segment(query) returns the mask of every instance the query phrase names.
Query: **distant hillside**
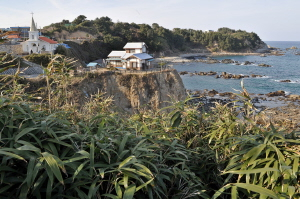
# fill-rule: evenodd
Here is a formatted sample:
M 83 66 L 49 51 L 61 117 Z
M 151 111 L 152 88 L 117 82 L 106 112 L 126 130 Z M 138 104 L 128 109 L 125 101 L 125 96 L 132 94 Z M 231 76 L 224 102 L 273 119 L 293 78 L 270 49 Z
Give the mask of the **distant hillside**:
M 222 51 L 233 52 L 255 52 L 256 50 L 265 46 L 265 44 L 256 33 L 239 30 L 235 30 L 227 28 L 220 28 L 215 32 L 204 32 L 201 30 L 185 29 L 175 28 L 172 30 L 167 29 L 155 23 L 151 25 L 145 24 L 140 24 L 121 22 L 114 23 L 109 17 L 96 18 L 95 20 L 87 20 L 84 15 L 80 15 L 71 22 L 67 20 L 58 23 L 54 23 L 44 28 L 44 34 L 62 41 L 68 40 L 75 41 L 79 39 L 88 41 L 95 44 L 95 42 L 100 45 L 102 49 L 100 54 L 104 57 L 112 50 L 122 50 L 123 46 L 128 42 L 137 41 L 137 42 L 142 41 L 148 45 L 150 53 L 161 55 L 165 55 L 177 52 L 185 51 L 186 52 L 196 49 L 207 50 L 211 52 L 218 52 Z

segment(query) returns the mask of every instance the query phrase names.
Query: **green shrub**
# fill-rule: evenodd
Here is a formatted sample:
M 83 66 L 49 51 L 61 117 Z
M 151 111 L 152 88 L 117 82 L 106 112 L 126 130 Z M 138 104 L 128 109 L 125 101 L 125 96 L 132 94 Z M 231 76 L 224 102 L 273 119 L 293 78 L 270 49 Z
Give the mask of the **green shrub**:
M 50 63 L 51 59 L 51 55 L 49 54 L 33 54 L 25 56 L 25 60 L 26 59 L 31 62 L 41 65 L 45 67 L 48 67 L 46 66 Z

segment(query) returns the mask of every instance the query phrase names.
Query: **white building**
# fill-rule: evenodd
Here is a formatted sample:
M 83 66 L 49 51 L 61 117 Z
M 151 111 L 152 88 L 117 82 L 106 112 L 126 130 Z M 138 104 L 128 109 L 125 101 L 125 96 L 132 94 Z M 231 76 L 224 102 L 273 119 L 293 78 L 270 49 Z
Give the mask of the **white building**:
M 28 52 L 29 54 L 36 53 L 42 53 L 46 52 L 49 53 L 53 53 L 57 46 L 58 46 L 57 42 L 50 39 L 46 37 L 42 36 L 39 35 L 39 31 L 38 31 L 34 22 L 34 20 L 32 17 L 32 22 L 31 24 L 30 31 L 28 31 L 29 37 L 30 38 L 26 41 L 22 43 L 22 46 L 23 52 Z
M 124 51 L 113 51 L 108 55 L 107 64 L 109 66 L 116 67 L 120 67 L 124 69 L 131 69 L 142 70 L 152 68 L 151 60 L 152 61 L 153 61 L 153 57 L 151 55 L 147 54 L 147 47 L 145 43 L 143 42 L 129 42 L 123 47 Z

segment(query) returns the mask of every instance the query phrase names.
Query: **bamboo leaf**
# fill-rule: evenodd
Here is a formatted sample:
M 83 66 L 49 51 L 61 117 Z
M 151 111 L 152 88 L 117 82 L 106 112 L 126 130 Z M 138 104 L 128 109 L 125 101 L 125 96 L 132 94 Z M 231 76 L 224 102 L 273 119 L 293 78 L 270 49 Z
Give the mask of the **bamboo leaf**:
M 235 174 L 247 174 L 258 173 L 272 171 L 279 172 L 279 170 L 278 169 L 270 168 L 260 168 L 262 169 L 258 169 L 244 170 L 228 171 L 222 174 L 225 174 L 230 173 Z
M 114 195 L 110 194 L 104 194 L 101 196 L 109 197 L 113 199 L 122 199 Z
M 74 181 L 77 175 L 78 175 L 85 165 L 86 164 L 90 161 L 85 161 L 84 163 L 80 164 L 74 173 L 73 177 L 73 181 Z
M 228 184 L 222 187 L 222 188 L 217 191 L 216 192 L 212 197 L 211 199 L 215 199 L 219 197 L 220 195 L 224 193 L 224 191 L 228 189 L 229 188 L 233 187 L 233 185 L 232 184 Z
M 94 195 L 97 191 L 96 187 L 95 189 L 96 184 L 99 179 L 98 177 L 97 177 L 90 186 L 88 196 L 89 199 L 93 198 Z
M 135 184 L 131 184 L 133 185 L 128 186 L 125 190 L 123 199 L 132 199 L 134 195 L 136 189 L 136 185 Z
M 61 184 L 65 184 L 64 183 L 59 167 L 58 163 L 53 156 L 54 155 L 52 155 L 47 152 L 43 152 L 42 154 L 45 159 L 45 160 L 53 173 L 58 180 Z
M 181 113 L 182 112 L 178 111 L 171 117 L 171 126 L 174 127 L 178 127 L 180 124 L 182 119 L 181 114 Z
M 37 129 L 38 128 L 27 128 L 23 129 L 20 133 L 17 134 L 14 140 L 16 141 L 26 134 Z
M 122 190 L 118 182 L 115 182 L 115 188 L 118 198 L 122 198 L 123 195 Z
M 233 186 L 231 190 L 231 199 L 237 199 L 237 187 L 235 186 Z
M 118 153 L 119 155 L 124 151 L 125 145 L 128 139 L 129 135 L 130 134 L 126 134 L 122 139 L 121 144 L 120 142 Z
M 92 138 L 90 145 L 90 176 L 94 175 L 93 174 L 94 168 L 94 159 L 95 153 L 94 155 L 95 151 L 95 148 L 94 141 Z
M 12 185 L 5 185 L 7 186 L 2 186 L 4 187 L 0 188 L 0 194 L 5 192 L 10 188 L 11 188 Z
M 39 155 L 41 152 L 41 150 L 30 143 L 25 141 L 19 140 L 21 141 L 17 141 L 17 143 L 23 144 L 23 146 L 16 148 L 21 151 L 27 151 L 25 150 L 29 151 L 33 151 L 38 153 Z
M 136 188 L 136 192 L 140 190 L 141 189 L 146 186 L 154 180 L 154 178 L 150 180 L 145 183 L 144 183 L 138 187 Z
M 288 189 L 288 194 L 290 198 L 291 199 L 292 199 L 294 195 L 296 190 L 294 186 L 289 186 Z
M 4 151 L 6 149 L 1 149 L 0 152 L 0 154 L 8 156 L 14 158 L 25 161 L 26 162 L 27 162 L 24 158 L 18 155 L 8 152 Z
M 262 195 L 265 195 L 270 197 L 274 199 L 279 199 L 279 198 L 276 194 L 276 193 L 272 191 L 257 185 L 242 183 L 236 183 L 232 184 L 232 185 L 242 188 L 258 193 Z
M 136 157 L 134 156 L 130 156 L 124 160 L 120 163 L 118 168 L 120 169 L 121 168 L 126 164 L 132 160 L 132 159 Z
M 29 189 L 27 186 L 27 184 L 23 184 L 20 192 L 19 199 L 27 199 L 27 197 Z

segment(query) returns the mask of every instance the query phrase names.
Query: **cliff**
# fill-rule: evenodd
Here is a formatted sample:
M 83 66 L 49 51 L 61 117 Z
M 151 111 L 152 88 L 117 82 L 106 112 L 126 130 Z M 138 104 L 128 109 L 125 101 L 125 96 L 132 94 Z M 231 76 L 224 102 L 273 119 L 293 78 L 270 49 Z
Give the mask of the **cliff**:
M 126 73 L 118 73 L 110 71 L 104 71 L 100 73 L 91 73 L 87 76 L 79 79 L 71 85 L 73 92 L 74 100 L 81 105 L 85 103 L 86 97 L 84 96 L 90 96 L 95 94 L 99 91 L 103 93 L 106 96 L 112 96 L 115 105 L 121 109 L 130 112 L 132 112 L 141 108 L 154 109 L 162 108 L 170 105 L 169 101 L 175 100 L 177 101 L 185 99 L 186 93 L 182 80 L 176 70 L 167 70 L 162 72 Z
M 116 106 L 119 111 L 125 111 L 129 113 L 133 113 L 140 109 L 159 109 L 170 105 L 170 101 L 177 101 L 184 100 L 186 96 L 186 92 L 182 80 L 176 70 L 172 69 L 159 72 L 161 71 L 108 71 L 106 70 L 78 75 L 69 78 L 68 82 L 63 83 L 66 87 L 67 96 L 62 98 L 78 108 L 83 106 L 94 96 L 100 92 L 105 97 L 111 97 L 115 106 Z M 46 82 L 45 78 L 40 78 L 27 79 L 21 78 L 19 81 L 20 84 L 29 85 L 25 90 L 26 93 L 35 93 L 42 98 L 42 102 L 47 101 L 47 92 L 45 93 L 42 88 L 46 88 Z M 55 85 L 54 83 L 51 90 L 59 92 Z M 56 83 L 56 80 L 49 80 Z

